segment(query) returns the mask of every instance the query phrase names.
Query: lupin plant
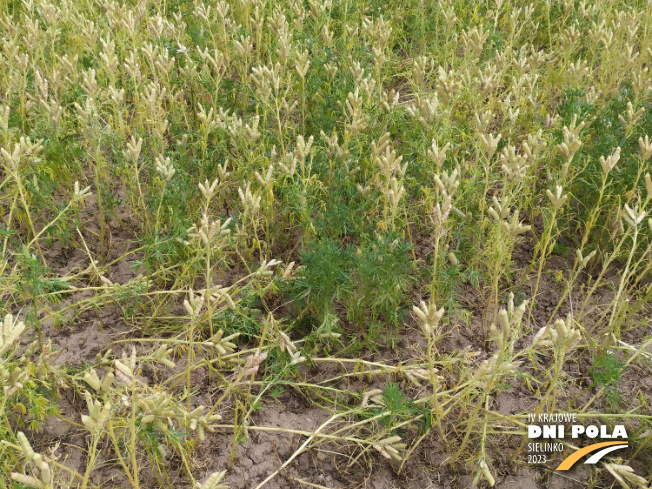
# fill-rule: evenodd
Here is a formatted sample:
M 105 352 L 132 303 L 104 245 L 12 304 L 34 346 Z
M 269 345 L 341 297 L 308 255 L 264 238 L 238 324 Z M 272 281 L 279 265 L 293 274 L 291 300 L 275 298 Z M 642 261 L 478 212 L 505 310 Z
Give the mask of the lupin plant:
M 556 393 L 560 374 L 561 375 L 562 367 L 567 357 L 577 346 L 581 339 L 581 332 L 576 328 L 571 314 L 569 313 L 566 320 L 557 319 L 552 326 L 547 326 L 539 330 L 533 338 L 532 343 L 534 347 L 548 347 L 553 351 L 554 359 L 554 367 L 553 374 L 549 383 L 547 392 L 541 400 L 537 411 L 541 412 L 545 409 L 548 399 L 552 398 L 552 405 L 549 409 L 554 409 L 556 400 Z
M 25 458 L 35 470 L 33 470 L 35 475 L 26 475 L 22 473 L 12 472 L 10 477 L 15 481 L 39 489 L 48 489 L 52 486 L 54 473 L 51 470 L 50 466 L 44 459 L 40 453 L 35 453 L 23 432 L 18 432 L 17 437 L 22 453 Z
M 558 408 L 588 419 L 620 404 L 632 451 L 622 460 L 612 455 L 595 468 L 595 484 L 644 487 L 651 415 L 643 380 L 649 376 L 649 317 L 652 238 L 652 142 L 652 17 L 645 2 L 595 0 L 512 2 L 372 2 L 229 0 L 178 2 L 27 0 L 0 4 L 0 385 L 0 472 L 10 474 L 9 488 L 190 486 L 200 489 L 262 487 L 275 477 L 279 485 L 342 486 L 382 483 L 397 486 L 453 485 L 467 474 L 472 485 L 501 485 L 505 474 L 517 472 L 528 406 L 539 412 Z M 68 430 L 50 430 L 51 422 L 68 424 L 87 439 L 81 467 L 72 468 L 76 449 Z M 326 480 L 302 462 L 307 451 L 312 453 Z M 443 460 L 435 466 L 425 451 L 440 446 Z M 338 471 L 329 470 L 326 453 L 336 456 Z M 261 455 L 279 465 L 248 464 Z

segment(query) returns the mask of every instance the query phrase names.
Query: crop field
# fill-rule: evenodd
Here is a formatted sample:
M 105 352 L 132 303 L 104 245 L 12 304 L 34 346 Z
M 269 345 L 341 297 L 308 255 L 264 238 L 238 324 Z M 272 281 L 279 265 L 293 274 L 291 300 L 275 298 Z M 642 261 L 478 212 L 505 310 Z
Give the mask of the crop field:
M 652 488 L 652 1 L 580 0 L 392 0 L 1 0 L 0 19 L 0 489 L 471 488 L 541 489 L 606 488 Z

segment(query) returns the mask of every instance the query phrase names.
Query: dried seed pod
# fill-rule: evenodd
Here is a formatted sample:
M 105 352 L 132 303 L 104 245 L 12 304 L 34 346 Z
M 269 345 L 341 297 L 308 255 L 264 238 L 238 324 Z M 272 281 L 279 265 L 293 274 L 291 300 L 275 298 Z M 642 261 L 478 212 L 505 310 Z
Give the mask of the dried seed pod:
M 364 395 L 361 403 L 362 407 L 368 407 L 370 404 L 370 402 L 376 405 L 384 406 L 385 404 L 382 395 L 382 391 L 379 389 L 374 389 L 367 391 Z
M 636 487 L 645 488 L 647 487 L 647 480 L 644 478 L 635 474 L 633 468 L 628 465 L 609 463 L 603 463 L 603 465 L 620 484 L 625 488 L 629 488 L 628 482 L 636 485 Z
M 91 370 L 85 373 L 84 376 L 84 380 L 96 391 L 100 391 L 101 387 L 101 384 L 98 376 L 95 370 L 96 369 L 91 369 Z
M 102 392 L 107 393 L 114 378 L 114 376 L 113 372 L 108 372 L 104 378 L 101 384 L 100 389 Z
M 526 308 L 529 301 L 523 301 L 516 309 L 514 303 L 514 296 L 511 292 L 508 299 L 508 306 L 507 310 L 501 309 L 498 314 L 498 318 L 499 328 L 494 323 L 490 327 L 490 337 L 496 344 L 498 350 L 502 350 L 504 346 L 509 343 L 510 335 L 515 339 L 518 335 L 518 331 Z M 511 351 L 513 347 L 513 341 L 509 346 Z
M 29 442 L 23 432 L 18 432 L 16 436 L 17 438 L 23 454 L 27 460 L 34 464 L 38 470 L 38 478 L 24 474 L 15 473 L 11 473 L 12 479 L 32 486 L 39 489 L 49 487 L 52 482 L 52 473 L 48 463 L 43 459 L 42 455 L 34 452 Z
M 115 376 L 128 387 L 132 386 L 134 379 L 134 374 L 132 369 L 118 360 L 114 360 L 115 372 Z
M 625 116 L 619 114 L 618 118 L 621 123 L 626 126 L 627 131 L 631 130 L 646 110 L 643 106 L 636 111 L 634 111 L 631 101 L 628 101 Z
M 394 459 L 398 461 L 402 460 L 402 458 L 399 454 L 399 450 L 405 450 L 406 444 L 402 443 L 397 443 L 401 441 L 401 436 L 393 436 L 384 439 L 373 445 L 374 448 L 385 458 L 390 459 Z
M 573 327 L 572 318 L 570 313 L 564 321 L 559 319 L 555 321 L 554 325 L 542 328 L 538 331 L 533 340 L 533 345 L 549 346 L 557 350 L 560 354 L 565 355 L 574 349 L 581 339 L 581 335 L 580 331 Z
M 621 149 L 619 145 L 607 158 L 601 156 L 599 160 L 603 171 L 604 176 L 608 175 L 608 174 L 616 165 L 620 159 Z
M 563 189 L 562 186 L 556 186 L 554 195 L 549 189 L 546 192 L 547 196 L 553 205 L 555 210 L 555 211 L 561 208 L 566 201 L 568 196 L 567 194 L 562 196 Z
M 421 301 L 419 307 L 413 306 L 413 311 L 421 321 L 420 325 L 425 335 L 428 336 L 434 333 L 444 313 L 444 308 L 437 309 L 433 303 L 427 305 L 424 301 Z
M 646 173 L 645 177 L 645 181 L 647 193 L 647 197 L 648 199 L 652 199 L 652 179 L 650 175 L 650 173 Z
M 648 135 L 645 135 L 646 138 L 640 137 L 638 141 L 643 161 L 647 161 L 652 155 L 652 143 L 649 139 Z
M 440 149 L 435 139 L 433 138 L 431 148 L 427 152 L 428 157 L 433 161 L 437 167 L 438 171 L 440 169 L 446 158 L 446 154 L 451 146 L 449 142 L 447 143 Z
M 23 321 L 16 320 L 12 314 L 6 314 L 4 321 L 0 325 L 0 356 L 7 352 L 25 330 L 25 325 Z
M 627 213 L 623 213 L 623 217 L 628 224 L 633 228 L 635 228 L 642 222 L 645 217 L 646 213 L 643 209 L 639 212 L 637 204 L 633 209 L 629 207 L 626 203 L 624 207 L 626 212 Z
M 37 489 L 47 489 L 46 483 L 45 484 L 34 477 L 25 475 L 20 473 L 12 472 L 10 477 L 17 482 L 33 487 Z
M 220 472 L 216 472 L 210 475 L 206 481 L 202 484 L 198 483 L 199 482 L 195 483 L 195 489 L 228 489 L 228 486 L 224 484 L 220 484 L 221 481 L 226 474 L 226 470 Z

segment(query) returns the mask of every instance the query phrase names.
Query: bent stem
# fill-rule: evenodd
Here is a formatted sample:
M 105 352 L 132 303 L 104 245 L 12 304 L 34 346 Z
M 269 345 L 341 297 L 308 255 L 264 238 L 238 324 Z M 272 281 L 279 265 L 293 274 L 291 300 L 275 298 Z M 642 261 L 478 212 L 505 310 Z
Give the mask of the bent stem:
M 428 369 L 433 392 L 432 397 L 433 407 L 435 411 L 435 423 L 440 435 L 446 444 L 447 443 L 447 439 L 441 424 L 442 412 L 438 397 L 438 389 L 439 383 L 435 371 L 433 355 L 434 341 L 433 342 L 432 334 L 428 336 Z

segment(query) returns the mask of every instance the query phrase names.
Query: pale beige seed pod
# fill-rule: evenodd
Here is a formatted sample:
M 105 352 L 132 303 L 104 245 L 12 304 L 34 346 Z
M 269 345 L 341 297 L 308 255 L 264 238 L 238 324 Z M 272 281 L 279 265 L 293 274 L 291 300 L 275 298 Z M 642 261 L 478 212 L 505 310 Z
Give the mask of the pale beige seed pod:
M 371 141 L 371 152 L 374 156 L 378 157 L 382 155 L 389 146 L 389 138 L 390 134 L 391 133 L 387 132 L 381 136 L 377 143 L 376 141 Z
M 434 333 L 437 328 L 439 323 L 445 312 L 444 308 L 437 309 L 433 303 L 427 304 L 423 301 L 421 301 L 419 306 L 413 306 L 413 311 L 418 318 L 420 319 L 421 323 L 420 325 L 423 332 L 428 336 Z
M 644 107 L 639 108 L 637 111 L 634 111 L 631 101 L 628 101 L 627 108 L 625 116 L 619 114 L 618 118 L 621 123 L 626 126 L 628 132 L 636 124 L 645 111 Z
M 7 398 L 11 397 L 17 392 L 23 388 L 25 383 L 30 379 L 30 373 L 24 370 L 19 367 L 15 368 L 10 374 L 0 363 L 0 380 L 2 381 L 3 389 L 2 391 Z
M 240 186 L 238 189 L 238 193 L 241 201 L 246 211 L 253 215 L 255 215 L 259 212 L 260 208 L 260 204 L 262 196 L 259 192 L 253 193 L 251 191 L 249 182 L 246 182 L 244 191 Z
M 366 199 L 369 195 L 372 189 L 368 185 L 363 187 L 360 183 L 356 184 L 356 189 L 361 196 Z
M 499 331 L 495 324 L 492 323 L 490 327 L 489 332 L 491 339 L 495 342 L 498 349 L 498 350 L 502 350 L 502 349 L 504 345 L 503 335 L 501 331 Z
M 73 196 L 73 201 L 83 201 L 83 199 L 91 195 L 90 186 L 88 186 L 80 190 L 80 186 L 79 181 L 75 181 L 73 188 L 74 189 Z
M 295 64 L 295 69 L 297 73 L 302 80 L 305 80 L 306 75 L 310 66 L 309 53 L 306 49 L 302 53 L 297 54 Z
M 142 147 L 143 141 L 142 137 L 137 140 L 133 135 L 130 141 L 127 142 L 127 149 L 125 152 L 125 157 L 133 162 L 137 161 L 140 155 Z
M 502 137 L 501 133 L 494 137 L 492 133 L 485 135 L 486 134 L 481 134 L 478 136 L 487 154 L 488 159 L 491 159 L 495 153 Z
M 5 133 L 8 132 L 8 127 L 10 112 L 10 108 L 7 104 L 6 106 L 0 106 L 0 129 L 2 129 Z
M 24 433 L 19 431 L 16 435 L 22 450 L 24 456 L 29 460 L 33 460 L 35 453 L 32 448 Z
M 397 107 L 399 103 L 400 93 L 394 89 L 391 89 L 389 93 L 388 93 L 381 89 L 380 92 L 380 102 L 385 112 L 390 113 Z
M 298 350 L 297 348 L 291 340 L 283 331 L 279 331 L 279 344 L 281 351 L 285 351 L 291 355 Z
M 11 472 L 11 478 L 17 482 L 33 487 L 37 489 L 47 489 L 47 485 L 40 481 L 34 477 L 25 475 L 21 473 Z
M 230 176 L 230 171 L 228 171 L 228 167 L 229 161 L 228 159 L 222 164 L 218 164 L 218 170 L 219 176 L 223 182 L 224 181 L 225 181 L 228 176 L 229 174 Z
M 40 454 L 35 454 L 33 460 L 34 465 L 38 468 L 40 477 L 42 482 L 49 485 L 51 481 L 52 475 L 51 471 L 48 463 L 43 460 L 43 456 Z
M 95 391 L 100 391 L 101 387 L 101 383 L 95 369 L 91 369 L 91 370 L 85 373 L 84 376 L 84 381 L 90 385 Z
M 606 159 L 603 155 L 599 159 L 603 172 L 605 176 L 614 168 L 620 159 L 621 149 L 619 145 Z
M 227 305 L 232 311 L 236 309 L 235 303 L 229 294 L 230 287 L 221 287 L 217 286 L 210 289 L 210 298 L 213 303 L 220 304 L 225 301 Z
M 202 309 L 204 304 L 205 300 L 204 294 L 195 294 L 193 290 L 190 288 L 188 298 L 183 301 L 184 307 L 190 316 L 194 317 L 198 316 Z
M 219 179 L 215 179 L 211 184 L 207 179 L 204 184 L 200 183 L 199 182 L 198 186 L 202 194 L 207 201 L 211 200 L 214 194 L 219 183 Z
M 258 349 L 255 353 L 247 357 L 245 364 L 243 368 L 243 376 L 247 376 L 256 374 L 259 368 L 263 361 L 267 358 L 268 352 L 260 352 Z
M 9 350 L 25 330 L 25 325 L 23 321 L 19 321 L 11 314 L 6 314 L 4 320 L 0 325 L 0 357 Z
M 210 338 L 205 344 L 214 348 L 222 355 L 226 355 L 227 353 L 231 353 L 236 350 L 236 345 L 230 341 L 236 338 L 241 334 L 239 333 L 235 333 L 226 337 L 223 337 L 224 332 L 221 328 L 217 333 Z
M 172 350 L 168 349 L 165 344 L 160 346 L 156 352 L 154 353 L 154 357 L 157 361 L 170 368 L 173 368 L 177 365 L 173 361 L 168 358 L 172 353 Z
M 134 374 L 132 369 L 120 361 L 116 359 L 114 361 L 115 371 L 115 375 L 117 379 L 129 387 L 131 387 L 133 383 L 134 379 Z
M 628 465 L 609 463 L 602 464 L 620 484 L 622 487 L 627 488 L 632 487 L 628 484 L 635 484 L 635 487 L 646 489 L 648 486 L 647 480 L 644 478 L 635 474 L 633 468 Z
M 511 332 L 520 326 L 524 314 L 529 301 L 524 301 L 516 308 L 514 304 L 514 294 L 510 293 L 508 300 L 508 306 L 507 310 L 501 309 L 498 314 L 498 327 L 495 323 L 490 326 L 490 337 L 496 344 L 498 350 L 502 350 L 509 338 Z
M 375 160 L 381 172 L 386 178 L 390 178 L 392 174 L 397 172 L 402 176 L 407 168 L 407 163 L 401 167 L 401 163 L 403 159 L 402 155 L 398 156 L 395 150 L 388 145 L 385 147 L 385 152 L 376 157 Z
M 581 146 L 581 142 L 579 136 L 580 131 L 585 127 L 585 120 L 577 124 L 577 115 L 574 115 L 572 120 L 570 126 L 563 126 L 563 142 L 558 147 L 563 156 L 569 161 L 572 160 L 575 154 Z
M 255 177 L 257 181 L 258 181 L 262 188 L 271 188 L 271 186 L 274 182 L 273 175 L 274 169 L 274 165 L 270 164 L 264 178 L 257 170 L 255 173 Z
M 107 393 L 109 390 L 114 378 L 114 376 L 113 372 L 108 372 L 105 376 L 101 384 L 100 389 L 102 392 Z
M 528 159 L 528 154 L 517 154 L 515 146 L 509 145 L 503 148 L 500 154 L 501 168 L 508 178 L 518 183 L 524 178 L 526 170 L 531 166 L 527 164 Z
M 544 122 L 544 127 L 547 129 L 551 129 L 557 122 L 559 120 L 561 116 L 558 114 L 552 115 L 547 113 Z
M 300 351 L 296 351 L 291 355 L 292 359 L 290 363 L 290 365 L 297 365 L 305 362 L 306 361 L 306 357 L 302 356 Z
M 400 200 L 404 194 L 405 189 L 401 184 L 400 187 L 397 180 L 395 177 L 391 177 L 390 182 L 390 188 L 387 193 L 389 200 L 392 205 L 393 209 L 396 210 L 398 206 Z
M 546 192 L 546 195 L 553 205 L 555 210 L 559 209 L 563 206 L 567 199 L 569 195 L 562 195 L 563 190 L 562 186 L 556 186 L 555 193 L 548 189 Z
M 106 402 L 103 407 L 96 421 L 96 429 L 99 431 L 103 429 L 110 415 L 112 406 L 111 406 L 110 402 Z
M 635 228 L 644 220 L 646 213 L 643 209 L 639 212 L 637 204 L 633 209 L 628 206 L 630 205 L 625 204 L 624 208 L 626 212 L 622 214 L 624 219 L 632 228 Z
M 363 397 L 361 404 L 362 407 L 367 407 L 371 405 L 377 406 L 384 405 L 383 397 L 382 394 L 382 390 L 378 389 L 373 389 L 366 392 Z
M 164 157 L 164 155 L 158 155 L 155 160 L 155 166 L 157 171 L 166 182 L 169 182 L 173 177 L 176 172 L 172 164 L 170 157 Z
M 640 137 L 638 141 L 643 161 L 647 161 L 652 155 L 652 143 L 649 139 L 648 135 L 645 135 L 646 138 Z
M 519 211 L 517 210 L 512 217 L 511 221 L 502 221 L 501 226 L 505 233 L 512 236 L 516 236 L 520 234 L 524 233 L 530 230 L 531 226 L 527 225 L 523 225 L 518 219 Z
M 399 450 L 405 450 L 406 444 L 402 443 L 398 443 L 402 440 L 400 436 L 393 436 L 384 439 L 373 445 L 374 448 L 385 458 L 390 459 L 394 459 L 398 461 L 402 461 L 402 457 L 399 454 Z
M 416 82 L 419 86 L 423 85 L 425 78 L 427 67 L 426 65 L 428 60 L 425 56 L 420 56 L 414 59 L 413 66 L 413 74 Z
M 314 140 L 314 136 L 310 136 L 307 141 L 306 141 L 302 135 L 297 135 L 297 141 L 294 153 L 295 158 L 302 164 L 310 154 Z
M 478 56 L 482 53 L 484 45 L 490 33 L 489 31 L 485 31 L 481 25 L 479 31 L 477 27 L 475 27 L 469 31 L 462 31 L 462 41 L 465 47 L 469 47 L 472 49 L 476 56 Z
M 556 349 L 562 354 L 566 354 L 574 349 L 581 339 L 581 333 L 573 325 L 572 317 L 569 313 L 565 321 L 560 319 L 556 320 L 553 326 L 543 328 L 535 335 L 532 345 L 550 346 Z
M 23 477 L 15 478 L 12 472 L 12 479 L 19 481 L 23 481 L 37 488 L 46 487 L 51 484 L 52 474 L 48 463 L 43 459 L 42 455 L 34 452 L 29 442 L 23 432 L 18 432 L 16 436 L 17 436 L 22 452 L 26 459 L 34 464 L 38 470 L 40 480 L 33 477 L 22 474 L 17 474 Z
M 532 345 L 535 345 L 547 337 L 549 327 L 543 327 L 536 333 L 532 341 Z
M 282 261 L 275 259 L 269 261 L 265 260 L 262 261 L 259 269 L 255 273 L 255 275 L 270 278 L 274 273 L 272 268 L 282 264 Z
M 219 472 L 215 472 L 208 477 L 205 482 L 201 484 L 198 482 L 195 483 L 195 489 L 228 489 L 228 486 L 224 484 L 220 484 L 221 480 L 223 479 L 226 474 L 226 470 Z
M 428 157 L 433 161 L 439 170 L 444 162 L 446 158 L 447 151 L 452 147 L 449 141 L 440 149 L 435 139 L 433 138 L 432 142 L 431 147 L 427 152 Z

